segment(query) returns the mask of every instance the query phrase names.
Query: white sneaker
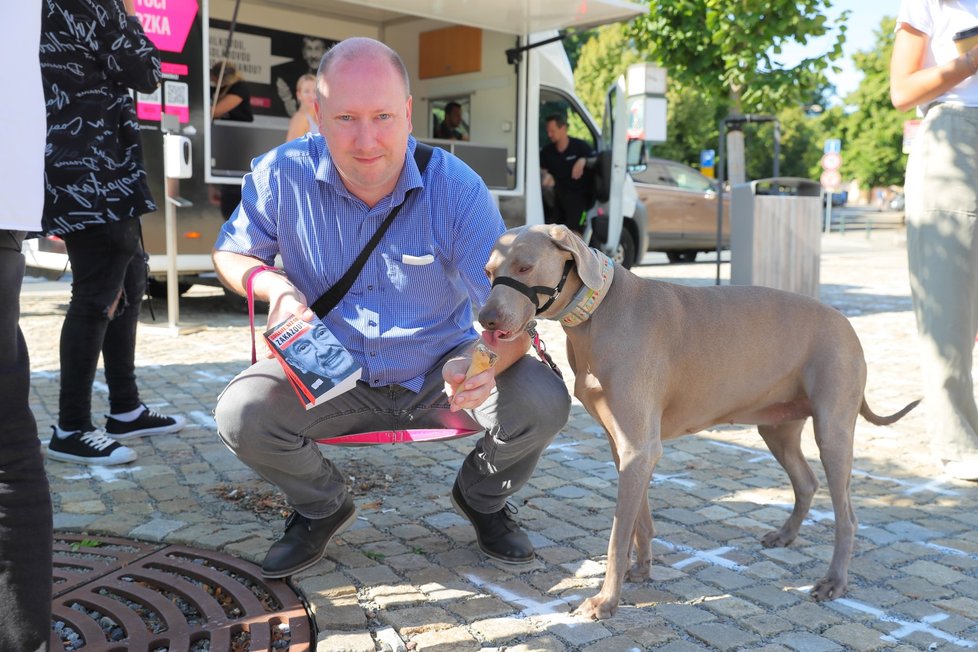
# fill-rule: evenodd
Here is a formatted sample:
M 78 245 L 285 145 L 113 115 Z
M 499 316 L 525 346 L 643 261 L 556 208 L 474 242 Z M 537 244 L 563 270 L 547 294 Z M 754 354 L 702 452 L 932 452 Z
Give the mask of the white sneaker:
M 137 457 L 136 451 L 122 445 L 106 436 L 103 431 L 97 429 L 90 431 L 76 431 L 63 438 L 58 437 L 54 431 L 49 442 L 47 456 L 57 460 L 94 465 L 115 465 L 128 463 L 134 461 Z

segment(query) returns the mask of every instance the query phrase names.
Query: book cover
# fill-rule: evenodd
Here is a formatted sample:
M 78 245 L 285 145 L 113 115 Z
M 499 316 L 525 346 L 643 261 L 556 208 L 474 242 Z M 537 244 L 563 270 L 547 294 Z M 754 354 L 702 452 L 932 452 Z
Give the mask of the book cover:
M 360 367 L 352 356 L 317 316 L 311 322 L 295 317 L 291 317 L 266 331 L 264 337 L 272 353 L 282 366 L 293 388 L 307 410 L 352 388 L 360 377 Z

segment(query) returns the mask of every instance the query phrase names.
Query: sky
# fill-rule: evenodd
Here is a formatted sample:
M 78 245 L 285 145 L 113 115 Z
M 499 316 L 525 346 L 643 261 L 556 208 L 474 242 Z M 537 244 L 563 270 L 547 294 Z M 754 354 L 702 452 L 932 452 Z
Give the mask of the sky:
M 851 56 L 854 52 L 869 50 L 874 44 L 874 32 L 879 26 L 882 16 L 896 17 L 900 4 L 900 0 L 833 0 L 833 6 L 826 12 L 831 22 L 837 23 L 841 11 L 850 10 L 843 57 L 835 63 L 843 69 L 841 73 L 829 72 L 829 79 L 837 87 L 837 96 L 833 103 L 841 104 L 844 97 L 856 89 L 861 79 L 861 73 L 854 68 Z M 805 47 L 793 45 L 784 49 L 782 55 L 784 64 L 792 65 L 804 57 L 827 52 L 830 39 L 811 40 Z M 833 31 L 833 36 L 837 35 L 838 31 Z

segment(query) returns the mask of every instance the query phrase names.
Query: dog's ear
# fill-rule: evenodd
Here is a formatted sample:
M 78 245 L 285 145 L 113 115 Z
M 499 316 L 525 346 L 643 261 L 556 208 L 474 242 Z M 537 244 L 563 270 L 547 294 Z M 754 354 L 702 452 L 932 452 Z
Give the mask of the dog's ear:
M 577 273 L 585 285 L 592 289 L 600 289 L 603 283 L 602 270 L 602 263 L 595 251 L 588 247 L 581 237 L 564 225 L 551 224 L 549 234 L 551 239 L 558 248 L 570 252 L 574 259 Z

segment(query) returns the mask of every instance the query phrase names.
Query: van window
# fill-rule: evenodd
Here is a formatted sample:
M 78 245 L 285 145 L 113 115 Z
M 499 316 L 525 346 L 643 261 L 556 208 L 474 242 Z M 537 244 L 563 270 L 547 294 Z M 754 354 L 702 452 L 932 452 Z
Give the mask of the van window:
M 597 137 L 589 128 L 586 121 L 582 117 L 575 103 L 561 93 L 548 89 L 541 89 L 540 93 L 539 132 L 539 142 L 541 147 L 545 146 L 549 141 L 546 130 L 546 124 L 548 116 L 559 114 L 565 116 L 568 126 L 568 135 L 580 139 L 589 144 L 592 149 L 597 149 Z
M 429 105 L 431 113 L 430 120 L 430 137 L 451 140 L 470 140 L 470 98 L 466 96 L 434 99 L 430 100 Z

